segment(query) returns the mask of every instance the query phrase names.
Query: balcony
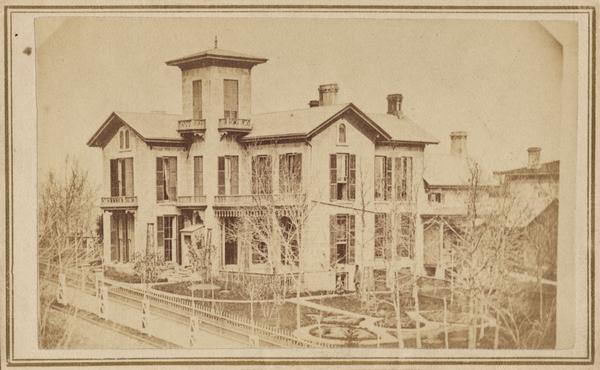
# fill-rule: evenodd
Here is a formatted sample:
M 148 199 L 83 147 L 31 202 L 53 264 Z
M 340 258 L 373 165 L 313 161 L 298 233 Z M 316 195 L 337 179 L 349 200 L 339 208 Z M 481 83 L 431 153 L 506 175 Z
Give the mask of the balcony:
M 206 196 L 202 195 L 203 196 L 178 196 L 177 199 L 177 207 L 182 208 L 206 208 L 207 204 L 207 200 Z
M 252 127 L 251 121 L 249 119 L 231 118 L 220 118 L 218 124 L 218 130 L 223 133 L 237 133 L 246 134 L 250 132 Z
M 218 195 L 214 197 L 214 206 L 226 207 L 247 206 L 257 205 L 254 200 L 255 195 Z
M 214 197 L 214 203 L 215 207 L 236 207 L 267 206 L 274 206 L 279 207 L 287 205 L 294 206 L 303 205 L 306 200 L 306 193 L 286 193 L 284 194 L 259 194 L 237 195 L 218 195 Z
M 109 197 L 101 197 L 101 209 L 126 209 L 137 208 L 138 204 L 137 203 L 137 196 L 113 196 Z
M 197 134 L 203 135 L 206 130 L 206 119 L 187 119 L 185 120 L 178 120 L 178 132 L 182 135 L 199 135 Z

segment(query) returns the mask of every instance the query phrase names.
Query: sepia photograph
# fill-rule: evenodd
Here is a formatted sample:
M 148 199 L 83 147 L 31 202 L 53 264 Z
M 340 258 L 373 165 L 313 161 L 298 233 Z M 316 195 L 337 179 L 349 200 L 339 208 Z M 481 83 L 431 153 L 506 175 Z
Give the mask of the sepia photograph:
M 16 13 L 8 30 L 11 91 L 33 92 L 27 105 L 12 97 L 11 108 L 28 110 L 28 125 L 19 127 L 16 113 L 10 116 L 12 192 L 7 243 L 13 304 L 7 306 L 7 339 L 14 330 L 25 339 L 11 341 L 36 354 L 24 359 L 102 361 L 101 353 L 116 353 L 114 360 L 179 359 L 248 359 L 291 358 L 388 360 L 474 358 L 513 362 L 558 359 L 583 361 L 593 355 L 593 209 L 594 166 L 592 77 L 595 9 L 556 9 L 565 16 L 498 10 L 495 17 L 477 13 L 478 9 L 418 16 L 400 8 L 380 11 L 287 12 L 286 8 L 244 13 L 229 9 L 131 9 L 83 9 L 48 14 L 35 9 L 19 30 Z M 26 231 L 28 243 L 17 243 L 19 233 Z M 12 162 L 24 150 L 31 159 Z M 31 137 L 36 145 L 16 150 Z M 30 322 L 21 332 L 18 315 Z M 18 203 L 28 204 L 27 218 Z

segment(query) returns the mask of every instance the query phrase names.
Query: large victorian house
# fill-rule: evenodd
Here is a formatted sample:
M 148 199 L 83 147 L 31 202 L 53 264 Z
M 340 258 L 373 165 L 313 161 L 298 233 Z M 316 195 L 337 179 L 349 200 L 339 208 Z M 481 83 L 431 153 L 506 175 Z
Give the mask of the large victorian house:
M 136 253 L 145 253 L 152 249 L 170 263 L 183 266 L 189 264 L 188 251 L 190 234 L 203 232 L 204 248 L 214 247 L 210 257 L 212 270 L 234 273 L 270 274 L 279 271 L 302 271 L 306 289 L 330 289 L 341 281 L 349 288 L 357 265 L 370 271 L 409 267 L 424 272 L 423 222 L 429 204 L 439 198 L 428 180 L 428 202 L 424 180 L 424 154 L 426 146 L 438 141 L 402 113 L 402 94 L 387 95 L 387 113 L 365 113 L 353 103 L 340 104 L 337 100 L 338 85 L 334 84 L 320 85 L 319 100 L 312 100 L 305 109 L 259 114 L 251 113 L 251 69 L 268 60 L 216 48 L 167 62 L 182 71 L 182 114 L 113 112 L 89 140 L 88 145 L 102 149 L 104 182 L 101 203 L 104 225 L 104 260 L 113 264 L 128 264 Z M 285 209 L 287 202 L 305 201 L 306 219 L 299 225 L 293 254 L 299 258 L 289 264 L 277 242 L 260 244 L 258 250 L 271 258 L 258 257 L 253 241 L 236 233 L 236 223 L 257 206 L 257 201 L 270 201 L 275 209 Z M 276 222 L 286 223 L 285 212 L 275 212 Z

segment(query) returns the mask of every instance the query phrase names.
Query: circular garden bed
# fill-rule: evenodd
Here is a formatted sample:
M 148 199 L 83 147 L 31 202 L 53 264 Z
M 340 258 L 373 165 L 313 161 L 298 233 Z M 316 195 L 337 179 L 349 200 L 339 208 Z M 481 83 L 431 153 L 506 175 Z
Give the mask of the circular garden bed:
M 377 335 L 371 331 L 365 328 L 353 326 L 322 325 L 313 327 L 309 332 L 312 336 L 329 339 L 343 340 L 347 341 L 349 340 L 358 342 L 366 340 L 372 340 L 377 339 Z

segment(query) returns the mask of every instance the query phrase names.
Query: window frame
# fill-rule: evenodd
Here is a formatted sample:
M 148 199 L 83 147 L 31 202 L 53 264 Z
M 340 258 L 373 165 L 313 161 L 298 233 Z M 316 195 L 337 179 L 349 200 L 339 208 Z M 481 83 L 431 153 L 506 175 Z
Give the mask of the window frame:
M 348 145 L 347 134 L 348 134 L 347 125 L 345 122 L 339 122 L 337 126 L 336 134 L 337 138 L 337 145 Z M 342 137 L 343 135 L 343 139 L 342 141 Z
M 223 79 L 223 108 L 224 118 L 228 120 L 234 120 L 239 118 L 239 80 L 235 79 Z M 228 103 L 227 84 L 235 81 L 235 110 L 231 110 L 227 109 L 229 104 Z

